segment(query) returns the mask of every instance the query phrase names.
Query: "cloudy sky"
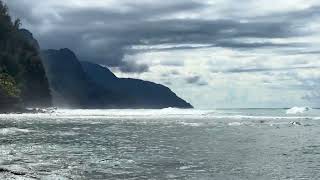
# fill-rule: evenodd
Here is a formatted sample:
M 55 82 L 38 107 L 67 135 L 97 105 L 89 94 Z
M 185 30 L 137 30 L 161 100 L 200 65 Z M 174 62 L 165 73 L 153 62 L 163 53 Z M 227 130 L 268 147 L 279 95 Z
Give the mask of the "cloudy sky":
M 39 41 L 43 49 L 54 48 L 69 48 L 77 54 L 80 60 L 92 61 L 110 67 L 118 76 L 139 78 L 165 84 L 183 98 L 200 108 L 249 107 L 269 107 L 320 106 L 320 0 L 314 0 L 198 0 L 174 0 L 170 1 L 160 0 L 67 0 L 63 1 L 51 0 L 6 0 L 13 16 L 21 18 L 24 27 L 32 31 L 34 35 Z

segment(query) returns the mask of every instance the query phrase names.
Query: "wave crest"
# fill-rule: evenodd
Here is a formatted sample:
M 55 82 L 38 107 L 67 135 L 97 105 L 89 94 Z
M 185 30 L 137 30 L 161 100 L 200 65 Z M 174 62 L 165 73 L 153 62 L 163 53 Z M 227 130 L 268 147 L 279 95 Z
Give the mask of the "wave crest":
M 312 108 L 306 107 L 294 107 L 292 108 L 287 110 L 286 113 L 287 114 L 302 114 L 310 110 Z

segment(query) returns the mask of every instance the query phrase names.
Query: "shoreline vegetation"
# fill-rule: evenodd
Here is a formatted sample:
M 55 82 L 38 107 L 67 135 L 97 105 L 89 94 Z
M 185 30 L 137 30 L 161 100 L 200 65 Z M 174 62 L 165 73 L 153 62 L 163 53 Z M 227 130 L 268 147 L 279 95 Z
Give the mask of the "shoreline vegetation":
M 0 1 L 0 111 L 6 112 L 19 111 L 24 111 L 25 107 L 40 107 L 44 108 L 52 106 L 50 90 L 49 85 L 40 56 L 38 47 L 27 37 L 24 30 L 20 29 L 21 24 L 19 19 L 12 21 L 8 11 L 8 7 Z
M 155 109 L 159 109 L 171 107 L 180 108 L 193 108 L 193 106 L 179 97 L 167 87 L 156 83 L 135 79 L 130 79 L 118 78 L 107 68 L 93 63 L 83 62 L 77 59 L 76 55 L 69 49 L 51 50 L 41 50 L 39 43 L 33 37 L 32 33 L 25 29 L 20 28 L 21 24 L 20 19 L 12 20 L 9 14 L 8 7 L 0 0 L 0 113 L 34 113 L 45 112 L 45 109 L 55 106 L 65 108 L 84 108 L 88 109 L 99 108 L 105 109 L 116 108 L 122 109 L 127 108 L 140 109 L 138 108 Z

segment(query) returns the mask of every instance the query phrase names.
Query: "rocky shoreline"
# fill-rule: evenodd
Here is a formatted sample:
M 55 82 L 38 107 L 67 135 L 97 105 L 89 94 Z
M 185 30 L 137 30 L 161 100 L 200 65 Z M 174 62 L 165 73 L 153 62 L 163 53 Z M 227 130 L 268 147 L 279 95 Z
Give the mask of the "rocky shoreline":
M 31 114 L 48 113 L 52 113 L 58 108 L 47 108 L 41 109 L 43 108 L 12 108 L 14 109 L 9 109 L 3 110 L 5 109 L 0 110 L 0 114 Z

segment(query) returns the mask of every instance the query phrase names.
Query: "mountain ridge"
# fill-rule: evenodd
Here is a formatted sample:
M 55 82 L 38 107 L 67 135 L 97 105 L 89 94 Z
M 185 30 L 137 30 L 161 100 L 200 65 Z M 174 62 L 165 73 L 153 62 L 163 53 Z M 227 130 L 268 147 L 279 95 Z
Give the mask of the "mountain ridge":
M 172 107 L 185 108 L 193 108 L 191 104 L 188 103 L 184 100 L 179 97 L 172 91 L 167 87 L 161 84 L 156 83 L 139 79 L 127 78 L 118 78 L 107 68 L 100 65 L 89 62 L 82 61 L 81 64 L 85 71 L 89 76 L 93 80 L 98 84 L 104 87 L 113 91 L 119 92 L 123 94 L 127 94 L 134 97 L 136 105 L 136 107 L 146 108 L 157 108 L 155 109 Z M 104 70 L 106 75 L 112 73 L 112 78 L 106 79 L 107 78 L 100 79 L 102 78 L 93 72 L 96 72 L 103 71 Z M 113 84 L 113 86 L 109 86 L 109 82 Z M 101 75 L 102 73 L 98 73 Z
M 152 109 L 150 108 L 158 109 L 171 107 L 184 108 L 192 108 L 192 105 L 181 99 L 167 87 L 160 84 L 142 80 L 129 78 L 119 78 L 115 75 L 107 68 L 94 63 L 83 61 L 79 61 L 74 52 L 64 47 L 63 49 L 57 50 L 50 49 L 41 51 L 42 57 L 50 84 L 51 89 L 53 93 L 55 105 L 60 106 L 64 103 L 67 107 L 80 108 L 129 108 L 136 109 L 143 108 Z M 57 102 L 57 99 L 61 99 L 65 102 Z M 73 92 L 78 91 L 77 94 Z

